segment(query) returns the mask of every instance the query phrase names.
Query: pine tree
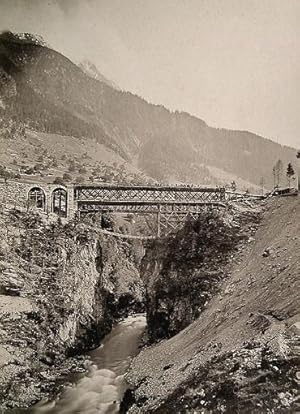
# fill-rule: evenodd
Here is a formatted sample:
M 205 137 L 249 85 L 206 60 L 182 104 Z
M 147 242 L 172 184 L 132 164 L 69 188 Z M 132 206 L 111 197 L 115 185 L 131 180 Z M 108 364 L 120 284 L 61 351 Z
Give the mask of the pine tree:
M 291 163 L 288 163 L 286 174 L 288 180 L 289 186 L 290 189 L 290 184 L 292 176 L 295 174 L 293 167 Z

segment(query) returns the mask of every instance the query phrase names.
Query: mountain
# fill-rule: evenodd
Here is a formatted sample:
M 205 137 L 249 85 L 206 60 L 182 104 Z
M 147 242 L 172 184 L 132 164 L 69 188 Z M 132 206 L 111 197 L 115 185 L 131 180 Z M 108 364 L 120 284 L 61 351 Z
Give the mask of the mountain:
M 131 93 L 118 90 L 106 83 L 86 74 L 83 70 L 61 54 L 42 44 L 34 42 L 23 41 L 15 35 L 5 33 L 0 36 L 0 117 L 3 122 L 15 121 L 36 132 L 73 137 L 73 139 L 84 139 L 86 147 L 96 142 L 104 146 L 126 162 L 155 179 L 171 182 L 186 182 L 198 184 L 220 184 L 236 179 L 239 187 L 255 187 L 263 176 L 267 187 L 272 185 L 272 167 L 278 159 L 282 160 L 284 166 L 289 162 L 295 162 L 295 150 L 278 144 L 248 131 L 237 131 L 210 127 L 203 120 L 184 112 L 172 112 L 160 105 L 154 105 Z
M 116 83 L 108 79 L 98 70 L 97 66 L 88 60 L 81 61 L 78 65 L 87 75 L 99 81 L 104 83 L 113 88 L 117 90 L 121 90 L 120 89 L 116 84 Z

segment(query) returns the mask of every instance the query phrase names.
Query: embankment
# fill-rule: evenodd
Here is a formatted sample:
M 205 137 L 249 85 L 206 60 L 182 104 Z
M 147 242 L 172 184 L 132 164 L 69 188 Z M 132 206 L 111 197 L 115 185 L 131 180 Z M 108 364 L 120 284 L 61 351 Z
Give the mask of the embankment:
M 299 364 L 300 324 L 300 220 L 300 197 L 269 200 L 264 207 L 262 219 L 254 236 L 248 236 L 248 242 L 234 254 L 227 266 L 227 279 L 202 310 L 198 319 L 171 338 L 144 349 L 134 360 L 128 378 L 134 389 L 132 396 L 127 395 L 127 412 L 132 414 L 153 413 L 159 414 L 188 413 L 282 413 L 295 412 L 299 407 L 299 398 L 300 368 Z M 157 298 L 160 284 L 164 286 L 162 267 L 158 262 L 152 283 L 148 280 L 147 285 L 153 287 Z M 174 267 L 175 276 L 168 279 L 169 283 L 176 282 L 178 266 Z M 189 274 L 185 280 L 180 276 L 181 283 L 190 286 Z M 193 293 L 191 307 L 197 294 Z M 188 292 L 187 304 L 191 296 Z M 159 337 L 162 332 L 158 329 Z
M 25 213 L 14 209 L 1 211 L 0 276 L 0 320 L 1 324 L 0 347 L 0 406 L 4 408 L 27 406 L 54 392 L 57 383 L 57 379 L 84 368 L 80 352 L 96 347 L 103 336 L 111 329 L 112 323 L 132 310 L 141 311 L 143 306 L 143 289 L 138 270 L 140 259 L 140 246 L 111 238 L 98 233 L 94 225 L 72 222 L 64 223 L 56 219 L 50 222 L 33 212 Z

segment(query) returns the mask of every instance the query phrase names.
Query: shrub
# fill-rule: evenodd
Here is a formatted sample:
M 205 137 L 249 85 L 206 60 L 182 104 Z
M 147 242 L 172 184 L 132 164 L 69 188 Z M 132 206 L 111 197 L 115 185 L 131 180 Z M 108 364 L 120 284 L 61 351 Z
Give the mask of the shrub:
M 76 183 L 80 183 L 84 182 L 84 177 L 80 176 L 76 177 L 75 183 L 76 181 Z
M 68 173 L 64 173 L 62 179 L 64 180 L 62 181 L 70 182 L 72 180 L 72 176 L 69 174 Z
M 78 172 L 81 174 L 86 174 L 87 172 L 86 168 L 85 167 L 81 167 Z
M 70 172 L 74 172 L 76 170 L 75 166 L 75 162 L 72 160 L 70 160 L 68 169 Z
M 55 177 L 54 181 L 53 182 L 54 184 L 63 185 L 64 185 L 64 182 L 63 177 Z

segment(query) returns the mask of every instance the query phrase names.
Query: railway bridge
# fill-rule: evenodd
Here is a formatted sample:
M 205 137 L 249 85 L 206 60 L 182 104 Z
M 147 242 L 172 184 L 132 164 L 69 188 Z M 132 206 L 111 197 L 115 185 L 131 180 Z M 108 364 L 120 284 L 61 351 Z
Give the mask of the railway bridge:
M 100 212 L 119 213 L 130 213 L 142 215 L 151 215 L 156 218 L 157 228 L 157 236 L 160 236 L 161 232 L 166 233 L 176 229 L 186 220 L 187 216 L 196 217 L 204 207 L 225 207 L 226 196 L 225 192 L 225 188 L 195 187 L 179 186 L 76 186 L 74 189 L 74 200 L 76 200 L 78 214 L 81 216 L 90 213 Z
M 61 186 L 46 190 L 35 185 L 28 192 L 28 203 L 46 212 L 52 212 L 64 217 L 71 217 L 75 215 L 81 217 L 90 214 L 103 213 L 151 215 L 155 218 L 157 226 L 157 236 L 175 229 L 185 221 L 188 216 L 196 217 L 203 208 L 221 208 L 226 206 L 226 192 L 224 187 L 167 186 L 158 185 L 152 186 L 98 185 L 74 185 L 65 187 Z

